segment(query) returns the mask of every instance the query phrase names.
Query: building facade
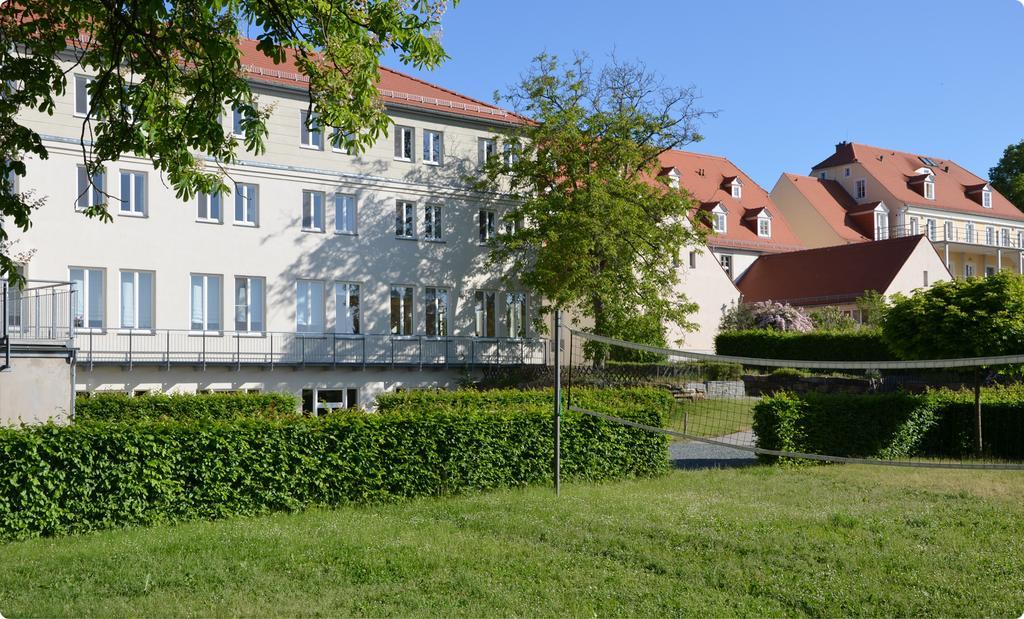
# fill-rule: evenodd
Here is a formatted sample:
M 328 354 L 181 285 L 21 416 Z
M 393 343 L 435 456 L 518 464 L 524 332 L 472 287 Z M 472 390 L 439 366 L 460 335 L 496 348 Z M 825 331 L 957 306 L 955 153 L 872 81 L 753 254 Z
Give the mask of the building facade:
M 242 40 L 243 62 L 261 107 L 271 109 L 265 153 L 243 153 L 236 164 L 223 166 L 230 192 L 181 201 L 147 159 L 129 156 L 107 165 L 91 186 L 82 165 L 81 131 L 88 104 L 89 78 L 68 64 L 70 86 L 51 115 L 27 111 L 24 119 L 40 133 L 51 156 L 29 161 L 19 189 L 46 199 L 28 232 L 13 234 L 22 253 L 32 257 L 22 266 L 30 280 L 69 280 L 76 291 L 72 319 L 76 331 L 78 392 L 250 390 L 286 391 L 332 406 L 371 406 L 376 393 L 400 387 L 453 386 L 462 374 L 484 364 L 544 363 L 548 343 L 533 330 L 536 301 L 520 288 L 503 283 L 503 272 L 487 264 L 488 241 L 502 232 L 509 203 L 500 196 L 471 192 L 464 179 L 499 149 L 494 136 L 521 119 L 505 111 L 390 70 L 382 70 L 381 95 L 395 127 L 362 155 L 351 155 L 333 145 L 330 133 L 307 122 L 308 94 L 302 77 L 286 65 L 274 66 L 248 41 Z M 113 223 L 88 219 L 77 211 L 106 201 Z M 237 113 L 224 109 L 224 131 L 239 134 Z

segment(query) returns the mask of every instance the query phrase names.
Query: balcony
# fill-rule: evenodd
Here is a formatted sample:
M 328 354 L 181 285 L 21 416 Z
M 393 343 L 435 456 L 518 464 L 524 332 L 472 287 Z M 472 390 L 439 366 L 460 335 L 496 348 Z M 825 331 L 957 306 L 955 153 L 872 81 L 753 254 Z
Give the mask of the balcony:
M 245 332 L 201 333 L 184 330 L 128 331 L 108 330 L 104 332 L 79 332 L 76 336 L 78 364 L 90 368 L 96 365 L 120 365 L 130 369 L 135 366 L 190 366 L 203 368 L 210 366 L 274 368 L 278 366 L 297 367 L 400 367 L 416 369 L 433 368 L 469 368 L 483 366 L 545 365 L 548 355 L 548 340 L 541 338 L 496 338 L 405 336 L 385 334 L 350 335 L 330 333 L 269 332 L 256 334 Z
M 1024 250 L 1024 236 L 1018 234 L 1018 231 L 997 226 L 988 227 L 984 225 L 977 225 L 970 227 L 963 224 L 937 225 L 930 229 L 923 220 L 919 226 L 903 225 L 889 228 L 889 238 L 903 237 L 923 234 L 933 243 L 945 243 L 967 245 L 979 250 L 990 250 L 994 251 L 999 249 Z M 1003 230 L 1007 230 L 1007 234 L 1003 235 Z

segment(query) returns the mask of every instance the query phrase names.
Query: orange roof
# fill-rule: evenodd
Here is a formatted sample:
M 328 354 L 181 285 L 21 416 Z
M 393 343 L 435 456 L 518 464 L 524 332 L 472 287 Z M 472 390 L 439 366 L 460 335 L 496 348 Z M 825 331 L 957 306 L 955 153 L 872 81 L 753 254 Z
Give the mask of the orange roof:
M 970 190 L 986 183 L 986 179 L 979 177 L 952 161 L 939 158 L 852 143 L 844 142 L 836 145 L 836 152 L 812 168 L 818 170 L 856 162 L 862 165 L 868 173 L 899 201 L 910 204 L 965 214 L 997 217 L 1024 222 L 1024 214 L 997 191 L 992 190 L 992 208 L 986 208 L 967 195 Z M 919 175 L 920 168 L 930 168 L 934 174 L 935 200 L 928 200 L 907 185 Z M 926 160 L 935 164 L 930 166 Z
M 727 212 L 726 233 L 709 233 L 706 243 L 713 248 L 728 248 L 767 252 L 776 252 L 800 249 L 804 246 L 792 231 L 782 214 L 770 198 L 767 192 L 726 158 L 675 150 L 669 150 L 660 155 L 660 164 L 665 168 L 675 167 L 680 175 L 680 185 L 689 191 L 694 198 L 704 205 L 712 207 L 720 202 Z M 771 217 L 771 238 L 760 237 L 757 233 L 756 218 L 746 216 L 750 210 L 765 208 Z M 742 183 L 741 199 L 733 198 L 730 191 L 723 189 L 735 177 Z
M 936 251 L 923 235 L 841 245 L 800 251 L 759 256 L 736 284 L 746 303 L 771 300 L 799 305 L 821 305 L 852 302 L 871 289 L 884 294 L 919 243 L 926 243 L 932 252 Z
M 382 100 L 386 103 L 401 105 L 429 111 L 439 111 L 468 117 L 485 119 L 506 123 L 522 123 L 526 121 L 524 117 L 487 103 L 455 92 L 391 69 L 380 67 L 380 80 L 378 87 Z M 257 49 L 257 40 L 240 37 L 239 46 L 243 71 L 254 81 L 307 89 L 310 80 L 299 72 L 293 61 L 294 52 L 288 51 L 286 61 L 275 65 L 271 59 Z
M 786 173 L 782 174 L 792 185 L 825 220 L 834 231 L 847 243 L 870 241 L 873 235 L 873 218 L 859 222 L 851 214 L 871 213 L 875 205 L 866 210 L 859 205 L 855 201 L 837 181 Z

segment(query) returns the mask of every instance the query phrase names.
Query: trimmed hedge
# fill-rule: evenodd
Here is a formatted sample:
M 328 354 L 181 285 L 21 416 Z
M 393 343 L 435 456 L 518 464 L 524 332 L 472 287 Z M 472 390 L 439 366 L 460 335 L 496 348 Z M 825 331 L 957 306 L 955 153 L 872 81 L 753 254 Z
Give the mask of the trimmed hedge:
M 149 420 L 225 420 L 256 417 L 275 418 L 298 416 L 298 400 L 291 393 L 262 393 L 150 394 L 133 397 L 123 393 L 96 393 L 86 397 L 76 397 L 75 421 L 108 421 L 112 422 Z
M 342 412 L 323 418 L 207 420 L 197 421 L 141 421 L 130 423 L 84 422 L 68 426 L 49 425 L 18 429 L 0 429 L 0 462 L 4 463 L 0 497 L 0 540 L 66 534 L 104 528 L 252 514 L 356 502 L 376 502 L 550 482 L 553 451 L 551 412 L 530 410 L 499 411 L 431 410 L 377 414 Z M 565 478 L 593 481 L 659 474 L 667 468 L 666 437 L 570 412 L 563 419 L 562 468 Z M 616 413 L 643 423 L 661 425 L 664 408 L 639 404 Z
M 883 338 L 880 329 L 862 329 L 857 331 L 845 332 L 816 331 L 805 333 L 776 331 L 772 330 L 751 330 L 719 333 L 715 339 L 716 354 L 722 355 L 777 359 L 824 361 L 862 361 L 895 360 L 896 357 Z
M 483 390 L 468 390 L 449 391 L 445 390 L 415 390 L 381 394 L 376 398 L 377 412 L 383 414 L 395 412 L 422 413 L 437 411 L 501 411 L 511 409 L 553 413 L 553 393 L 551 389 L 524 390 L 507 389 Z M 584 408 L 614 414 L 634 409 L 668 412 L 674 401 L 669 391 L 659 388 L 638 387 L 634 388 L 577 388 L 572 390 L 572 403 Z M 569 392 L 563 388 L 563 397 L 568 400 Z
M 973 394 L 967 391 L 938 390 L 924 394 L 897 393 L 858 395 L 814 393 L 800 395 L 782 392 L 763 398 L 754 408 L 753 427 L 759 448 L 838 456 L 887 459 L 914 457 L 959 458 L 973 455 L 974 431 Z M 1024 460 L 1024 390 L 1018 388 L 989 388 L 983 391 L 982 420 L 985 457 Z M 792 460 L 762 454 L 761 459 L 768 462 Z

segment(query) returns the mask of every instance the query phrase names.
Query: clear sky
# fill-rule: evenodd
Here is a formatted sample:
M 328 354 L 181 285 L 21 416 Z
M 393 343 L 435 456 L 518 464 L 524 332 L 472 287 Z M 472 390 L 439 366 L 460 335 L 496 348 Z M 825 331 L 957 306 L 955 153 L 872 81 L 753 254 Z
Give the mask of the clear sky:
M 703 107 L 720 113 L 702 124 L 705 140 L 691 147 L 694 151 L 727 156 L 769 191 L 782 171 L 807 174 L 812 166 L 832 153 L 837 142 L 847 140 L 954 160 L 984 177 L 1008 144 L 1024 140 L 1024 0 L 718 0 L 662 2 L 535 0 L 464 0 L 445 16 L 443 42 L 452 59 L 435 71 L 413 71 L 388 57 L 385 64 L 491 103 L 494 92 L 512 84 L 541 50 L 568 58 L 575 51 L 586 51 L 597 62 L 604 62 L 612 51 L 622 60 L 641 60 L 673 85 L 695 85 L 702 94 Z

